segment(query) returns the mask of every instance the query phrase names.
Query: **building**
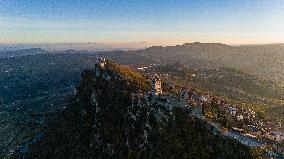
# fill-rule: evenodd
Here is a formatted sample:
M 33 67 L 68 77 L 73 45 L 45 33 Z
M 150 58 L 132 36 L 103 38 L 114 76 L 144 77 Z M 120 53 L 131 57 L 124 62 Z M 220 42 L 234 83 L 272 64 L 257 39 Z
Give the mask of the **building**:
M 101 68 L 105 68 L 107 62 L 105 58 L 100 58 L 98 61 L 98 63 Z
M 202 94 L 199 98 L 199 100 L 203 102 L 207 102 L 208 100 L 207 96 L 203 95 Z
M 237 111 L 237 109 L 235 107 L 229 106 L 227 110 L 225 111 L 228 113 L 232 115 L 236 115 Z
M 238 115 L 237 118 L 238 121 L 243 121 L 244 118 L 243 115 Z
M 155 76 L 152 81 L 152 94 L 153 94 L 157 95 L 162 94 L 162 83 L 159 77 L 160 76 L 155 75 Z

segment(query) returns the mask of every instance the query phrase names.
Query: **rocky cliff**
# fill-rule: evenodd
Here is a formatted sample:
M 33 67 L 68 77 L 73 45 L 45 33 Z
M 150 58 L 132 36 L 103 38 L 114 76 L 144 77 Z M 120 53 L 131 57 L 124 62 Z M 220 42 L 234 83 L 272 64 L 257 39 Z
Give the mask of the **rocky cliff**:
M 196 158 L 253 158 L 257 157 L 253 151 L 237 142 L 223 137 L 219 133 L 214 133 L 213 128 L 209 126 L 206 122 L 190 115 L 191 113 L 179 96 L 171 94 L 158 96 L 148 94 L 150 86 L 146 76 L 121 65 L 108 61 L 107 65 L 103 68 L 97 65 L 91 70 L 85 70 L 81 76 L 81 83 L 77 88 L 72 102 L 69 107 L 48 125 L 45 130 L 43 139 L 31 147 L 31 152 L 26 154 L 19 154 L 20 157 L 33 158 L 114 158 L 120 159 L 131 158 Z

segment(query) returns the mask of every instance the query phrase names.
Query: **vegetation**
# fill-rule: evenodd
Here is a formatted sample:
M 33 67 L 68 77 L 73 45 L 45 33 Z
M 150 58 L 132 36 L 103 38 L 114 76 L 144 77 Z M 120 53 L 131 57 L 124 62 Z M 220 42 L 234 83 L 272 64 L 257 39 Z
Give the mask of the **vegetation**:
M 273 90 L 273 84 L 263 79 L 256 78 L 256 77 L 234 69 L 229 69 L 225 68 L 221 69 L 205 69 L 201 70 L 195 69 L 195 70 L 188 68 L 183 65 L 179 64 L 170 64 L 161 66 L 151 69 L 146 70 L 147 74 L 153 72 L 162 74 L 163 79 L 180 87 L 181 88 L 186 87 L 184 88 L 193 89 L 202 94 L 209 94 L 216 97 L 229 101 L 233 105 L 237 105 L 244 108 L 249 108 L 257 112 L 257 117 L 264 118 L 275 121 L 282 122 L 284 121 L 283 110 L 283 99 L 284 95 L 280 88 L 275 86 Z M 282 118 L 278 118 L 281 116 Z
M 82 80 L 77 89 L 77 93 L 71 106 L 63 112 L 50 124 L 46 127 L 43 140 L 37 144 L 33 146 L 31 152 L 17 157 L 36 158 L 137 158 L 236 158 L 257 158 L 260 153 L 251 153 L 251 149 L 233 140 L 228 139 L 213 133 L 212 128 L 203 121 L 193 117 L 188 116 L 189 112 L 188 108 L 176 107 L 174 105 L 172 110 L 157 102 L 151 104 L 147 104 L 147 99 L 136 97 L 133 99 L 131 94 L 140 92 L 132 88 L 137 84 L 132 77 L 145 82 L 143 75 L 137 73 L 127 68 L 112 63 L 107 69 L 101 69 L 87 70 L 82 73 Z M 104 78 L 107 74 L 111 78 Z M 100 75 L 95 72 L 100 70 Z M 142 89 L 145 87 L 137 86 Z M 163 100 L 158 98 L 157 100 Z
M 141 64 L 171 64 L 155 68 L 154 72 L 168 74 L 169 76 L 162 77 L 173 84 L 178 89 L 185 87 L 192 87 L 199 92 L 208 92 L 213 95 L 225 99 L 231 103 L 256 110 L 258 118 L 265 118 L 275 121 L 284 121 L 283 102 L 283 88 L 273 82 L 283 81 L 281 64 L 283 57 L 282 52 L 283 46 L 267 47 L 263 46 L 249 47 L 235 47 L 219 44 L 203 44 L 198 43 L 169 47 L 152 47 L 148 49 L 136 51 L 91 52 L 70 50 L 58 52 L 49 52 L 39 49 L 24 50 L 0 53 L 0 82 L 1 128 L 0 159 L 11 150 L 16 150 L 17 146 L 34 137 L 41 129 L 48 117 L 55 112 L 65 109 L 73 94 L 74 88 L 80 83 L 80 74 L 84 69 L 93 67 L 97 59 L 97 55 L 109 58 L 126 65 Z M 93 116 L 86 117 L 81 121 L 82 113 L 75 114 L 83 108 L 75 106 L 90 105 L 94 88 L 100 93 L 100 99 L 104 99 L 100 105 L 109 105 L 106 110 L 114 110 L 109 116 L 123 116 L 127 109 L 132 93 L 143 93 L 149 91 L 149 82 L 145 76 L 130 69 L 113 63 L 108 72 L 119 76 L 111 81 L 106 80 L 103 75 L 98 77 L 93 81 L 86 80 L 85 86 L 91 92 L 85 92 L 81 83 L 77 90 L 81 97 L 76 97 L 71 107 L 58 117 L 53 126 L 45 128 L 50 137 L 60 136 L 61 132 L 70 134 L 78 130 L 77 134 L 86 135 L 85 131 L 94 131 L 90 127 Z M 95 75 L 94 69 L 85 73 L 84 79 L 93 80 Z M 121 129 L 126 125 L 116 127 L 121 119 L 117 117 L 117 122 L 109 125 L 111 127 Z M 78 125 L 74 126 L 73 119 L 81 122 L 85 126 Z M 72 142 L 83 138 L 76 136 L 70 136 Z M 113 90 L 109 95 L 107 91 L 100 92 L 105 89 Z M 54 129 L 59 130 L 58 134 L 53 135 Z M 186 65 L 176 65 L 176 61 Z M 133 152 L 144 154 L 136 149 Z M 117 132 L 109 128 L 112 134 Z M 57 126 L 57 119 L 62 124 Z M 88 112 L 92 112 L 95 108 L 91 108 Z M 67 124 L 67 118 L 72 120 Z M 124 103 L 124 110 L 120 105 Z M 189 70 L 188 66 L 195 68 Z M 254 63 L 249 59 L 255 59 Z M 113 121 L 105 117 L 109 122 Z M 113 109 L 114 105 L 119 107 Z M 108 98 L 113 96 L 117 98 Z M 117 135 L 123 136 L 123 133 Z M 11 58 L 5 57 L 16 56 Z M 107 86 L 112 83 L 111 87 Z
M 135 85 L 135 89 L 143 91 L 143 92 L 151 90 L 150 89 L 150 83 L 146 76 L 125 66 L 122 66 L 118 64 L 111 62 L 110 62 L 108 66 L 108 69 L 110 69 L 110 71 L 115 72 L 119 74 L 124 77 L 127 77 L 129 81 Z
M 86 68 L 93 68 L 94 64 L 96 61 L 96 56 L 84 54 L 41 54 L 37 55 L 33 55 L 20 57 L 6 58 L 0 59 L 0 104 L 0 125 L 1 129 L 0 134 L 0 158 L 2 158 L 12 150 L 17 150 L 18 146 L 33 138 L 37 133 L 41 131 L 43 125 L 53 113 L 60 111 L 66 107 L 72 98 L 74 92 L 75 86 L 80 83 L 80 73 Z

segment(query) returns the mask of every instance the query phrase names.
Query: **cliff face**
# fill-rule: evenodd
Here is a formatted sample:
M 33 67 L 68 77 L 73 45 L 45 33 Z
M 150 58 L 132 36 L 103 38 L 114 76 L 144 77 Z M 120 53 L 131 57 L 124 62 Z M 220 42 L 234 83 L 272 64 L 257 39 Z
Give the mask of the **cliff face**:
M 210 127 L 203 121 L 194 117 L 190 116 L 190 110 L 184 106 L 183 100 L 174 95 L 155 96 L 145 93 L 149 91 L 149 84 L 145 76 L 140 74 L 125 67 L 110 62 L 104 69 L 98 66 L 91 70 L 87 70 L 82 73 L 81 82 L 77 89 L 73 102 L 70 107 L 57 118 L 52 125 L 47 127 L 43 140 L 32 148 L 31 153 L 25 155 L 25 157 L 32 158 L 136 158 L 255 158 L 248 148 L 234 141 L 226 139 L 217 134 L 214 134 Z

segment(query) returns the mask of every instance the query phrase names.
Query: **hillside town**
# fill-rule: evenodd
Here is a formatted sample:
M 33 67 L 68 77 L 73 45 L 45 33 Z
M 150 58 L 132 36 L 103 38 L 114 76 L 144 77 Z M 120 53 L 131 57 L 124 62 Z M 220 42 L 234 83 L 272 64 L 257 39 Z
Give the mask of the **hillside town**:
M 278 154 L 284 156 L 284 133 L 280 131 L 278 126 L 269 121 L 265 122 L 256 118 L 256 112 L 250 109 L 241 108 L 236 105 L 232 105 L 229 103 L 221 99 L 217 99 L 207 94 L 200 94 L 196 92 L 190 90 L 188 91 L 184 91 L 182 98 L 186 98 L 187 102 L 187 107 L 192 110 L 194 110 L 192 114 L 207 121 L 211 125 L 215 127 L 217 131 L 221 133 L 225 136 L 235 139 L 244 144 L 250 147 L 259 147 L 263 149 L 272 150 Z M 270 158 L 274 156 L 279 156 L 270 151 L 266 155 Z M 222 120 L 226 117 L 226 121 Z M 160 88 L 154 88 L 157 89 L 162 89 Z
M 192 114 L 199 118 L 207 121 L 211 125 L 215 127 L 217 131 L 221 133 L 225 136 L 235 139 L 244 144 L 250 147 L 259 147 L 268 151 L 263 157 L 272 158 L 281 158 L 280 155 L 284 156 L 284 136 L 283 129 L 280 124 L 267 121 L 260 119 L 256 117 L 256 112 L 248 108 L 244 108 L 238 105 L 231 104 L 231 103 L 223 99 L 215 97 L 207 93 L 202 94 L 198 92 L 193 89 L 189 89 L 183 88 L 182 98 L 186 98 L 186 106 L 192 110 Z M 155 73 L 153 80 L 153 91 L 160 90 L 162 93 L 162 87 L 154 83 L 159 76 Z M 149 66 L 143 66 L 136 69 L 144 71 L 150 67 L 154 69 L 155 65 Z M 195 74 L 192 74 L 192 78 L 196 76 Z M 166 85 L 173 85 L 171 84 L 163 84 Z M 164 95 L 168 93 L 166 91 Z
M 238 107 L 237 105 L 232 105 L 229 103 L 220 99 L 215 98 L 205 94 L 199 94 L 195 92 L 189 92 L 188 103 L 188 107 L 199 110 L 199 117 L 201 117 L 209 123 L 215 126 L 217 130 L 224 135 L 233 138 L 246 145 L 252 147 L 260 147 L 264 149 L 268 149 L 273 150 L 280 155 L 284 155 L 284 149 L 283 145 L 284 141 L 284 134 L 278 128 L 278 127 L 270 122 L 265 122 L 260 120 L 255 117 L 255 112 L 252 110 Z M 217 112 L 223 114 L 213 114 Z M 225 122 L 222 118 L 227 118 Z
M 157 74 L 150 75 L 151 81 L 151 85 L 152 89 L 150 93 L 146 93 L 160 98 L 169 103 L 177 102 L 174 104 L 180 104 L 185 106 L 191 111 L 191 115 L 203 120 L 213 127 L 216 132 L 221 134 L 226 137 L 234 139 L 245 145 L 249 147 L 257 147 L 266 151 L 266 153 L 262 156 L 265 158 L 281 158 L 281 156 L 284 156 L 284 134 L 280 126 L 270 121 L 265 121 L 260 119 L 256 117 L 256 112 L 248 108 L 247 109 L 231 103 L 223 99 L 215 97 L 207 93 L 200 93 L 193 89 L 182 88 L 179 92 L 180 100 L 173 100 L 171 95 L 171 91 L 175 88 L 172 84 L 168 83 L 163 83 L 161 77 Z M 106 59 L 103 58 L 99 60 L 99 64 L 103 69 L 107 63 Z M 138 70 L 142 71 L 148 67 L 139 67 Z M 139 94 L 138 97 L 144 97 L 144 94 Z M 184 101 L 181 104 L 180 101 Z

